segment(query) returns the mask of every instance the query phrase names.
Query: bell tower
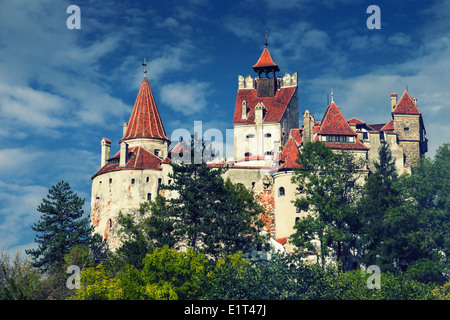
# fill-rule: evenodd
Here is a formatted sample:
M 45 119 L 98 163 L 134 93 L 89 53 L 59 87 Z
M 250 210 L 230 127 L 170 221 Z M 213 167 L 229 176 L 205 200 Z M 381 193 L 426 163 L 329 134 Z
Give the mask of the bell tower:
M 234 155 L 235 165 L 262 167 L 270 166 L 275 155 L 280 151 L 280 147 L 286 143 L 292 128 L 298 128 L 298 77 L 297 72 L 291 75 L 286 73 L 283 77 L 276 77 L 280 69 L 274 61 L 268 49 L 267 36 L 266 32 L 266 40 L 264 49 L 257 62 L 252 68 L 257 75 L 253 78 L 250 74 L 246 77 L 238 76 L 238 82 L 239 86 L 236 100 L 233 124 L 234 128 Z
M 252 68 L 257 73 L 256 84 L 257 93 L 257 97 L 274 97 L 278 88 L 278 83 L 276 75 L 276 72 L 280 70 L 277 64 L 273 60 L 269 51 L 267 48 L 268 44 L 267 39 L 267 30 L 266 35 L 265 47 L 258 61 Z M 260 76 L 265 73 L 265 78 Z

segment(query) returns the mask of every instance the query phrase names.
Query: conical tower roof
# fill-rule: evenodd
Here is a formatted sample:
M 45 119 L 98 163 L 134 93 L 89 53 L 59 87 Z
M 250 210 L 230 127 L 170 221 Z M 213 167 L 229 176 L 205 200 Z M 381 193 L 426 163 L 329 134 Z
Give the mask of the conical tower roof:
M 145 77 L 142 82 L 129 120 L 126 132 L 122 140 L 141 138 L 168 140 L 165 131 L 150 85 L 146 77 Z
M 269 51 L 266 46 L 263 51 L 259 59 L 256 64 L 252 67 L 256 72 L 259 70 L 269 70 L 274 69 L 274 71 L 280 71 L 280 70 L 278 66 L 273 60 Z

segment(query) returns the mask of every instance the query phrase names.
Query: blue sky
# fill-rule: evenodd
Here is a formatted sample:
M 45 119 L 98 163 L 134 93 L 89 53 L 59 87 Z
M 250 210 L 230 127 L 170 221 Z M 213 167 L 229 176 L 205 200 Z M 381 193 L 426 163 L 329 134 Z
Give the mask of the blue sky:
M 277 75 L 298 72 L 300 80 L 299 95 L 300 115 L 308 108 L 317 119 L 321 119 L 327 105 L 327 95 L 333 87 L 335 101 L 347 119 L 355 116 L 369 123 L 390 121 L 390 93 L 402 94 L 407 86 L 411 95 L 416 97 L 425 122 L 431 157 L 439 145 L 449 141 L 450 59 L 450 1 L 417 1 L 307 0 L 175 1 L 98 1 L 2 0 L 0 6 L 0 248 L 10 251 L 34 247 L 32 225 L 41 215 L 35 210 L 51 186 L 62 180 L 68 181 L 76 192 L 86 200 L 85 211 L 89 214 L 91 176 L 100 166 L 100 141 L 104 136 L 112 140 L 112 153 L 118 152 L 123 123 L 128 121 L 143 76 L 141 64 L 146 57 L 148 65 L 148 77 L 168 135 L 178 128 L 192 129 L 195 121 L 202 121 L 204 130 L 209 128 L 232 129 L 232 123 L 238 75 L 254 75 L 251 65 L 255 64 L 264 47 L 265 31 L 268 30 L 269 50 L 282 71 Z M 366 25 L 368 5 L 379 5 L 381 12 L 381 30 L 369 30 Z M 66 8 L 77 4 L 81 10 L 81 30 L 68 30 Z

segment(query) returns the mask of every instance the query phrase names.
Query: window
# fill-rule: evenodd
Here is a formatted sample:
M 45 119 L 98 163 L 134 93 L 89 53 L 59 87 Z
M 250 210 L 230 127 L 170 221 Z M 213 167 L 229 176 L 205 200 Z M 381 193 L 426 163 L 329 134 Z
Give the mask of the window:
M 146 181 L 148 184 L 149 181 L 149 177 L 146 177 Z
M 147 193 L 147 200 L 150 201 L 151 199 L 151 193 Z
M 247 152 L 243 155 L 246 157 L 252 156 L 252 153 L 248 152 Z
M 135 184 L 135 179 L 133 179 L 135 178 L 131 179 L 131 184 Z
M 363 132 L 363 139 L 366 140 L 368 139 L 368 132 Z
M 404 127 L 404 132 L 408 132 L 409 131 L 409 127 Z
M 154 151 L 154 155 L 157 156 L 159 156 L 160 152 L 160 150 L 159 149 L 155 149 Z
M 108 221 L 108 227 L 111 228 L 112 228 L 112 221 L 110 218 Z
M 110 178 L 109 181 L 110 185 L 112 182 L 112 178 Z
M 324 140 L 327 142 L 351 142 L 348 136 L 330 135 L 331 136 L 326 136 Z
M 267 138 L 271 137 L 271 133 L 267 133 L 263 135 L 265 136 L 263 137 L 267 137 Z
M 273 155 L 273 152 L 272 151 L 269 151 L 265 152 L 265 155 Z
M 256 136 L 253 134 L 248 134 L 247 133 L 246 138 L 253 138 Z
M 252 182 L 252 190 L 255 186 L 255 182 Z
M 285 191 L 284 187 L 280 187 L 278 192 L 279 196 L 285 196 Z
M 300 222 L 300 217 L 296 217 L 295 220 L 295 225 L 299 220 Z

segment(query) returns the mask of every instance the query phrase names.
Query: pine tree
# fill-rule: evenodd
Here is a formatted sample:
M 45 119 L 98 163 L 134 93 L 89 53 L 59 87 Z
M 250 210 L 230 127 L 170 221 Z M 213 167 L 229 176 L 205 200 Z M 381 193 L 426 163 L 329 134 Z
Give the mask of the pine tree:
M 379 156 L 378 161 L 374 162 L 375 170 L 367 179 L 362 191 L 362 195 L 358 204 L 361 220 L 361 227 L 360 231 L 361 237 L 360 242 L 362 247 L 363 255 L 362 262 L 368 265 L 375 264 L 383 268 L 392 263 L 391 253 L 386 250 L 389 245 L 388 237 L 390 238 L 387 219 L 389 211 L 393 212 L 398 207 L 402 204 L 399 183 L 394 161 L 390 152 L 388 144 L 384 143 L 378 149 Z
M 82 207 L 85 201 L 71 190 L 69 183 L 61 181 L 50 189 L 47 196 L 38 207 L 36 210 L 42 213 L 40 220 L 31 227 L 36 233 L 35 241 L 38 245 L 37 249 L 25 250 L 32 258 L 34 267 L 42 268 L 45 271 L 51 271 L 64 264 L 64 255 L 68 253 L 71 247 L 78 245 L 89 245 L 90 234 L 89 221 L 87 217 L 83 217 L 83 212 Z
M 295 169 L 292 182 L 297 184 L 299 189 L 303 190 L 305 197 L 297 199 L 294 203 L 301 210 L 309 210 L 310 214 L 296 223 L 294 227 L 296 231 L 291 236 L 292 243 L 297 246 L 299 254 L 307 254 L 316 249 L 313 242 L 317 237 L 320 242 L 320 251 L 318 255 L 321 260 L 322 266 L 325 267 L 325 259 L 333 248 L 337 254 L 338 261 L 348 264 L 350 255 L 350 247 L 356 236 L 353 229 L 355 217 L 355 208 L 354 203 L 358 187 L 357 181 L 362 174 L 363 160 L 357 160 L 349 153 L 337 153 L 320 141 L 306 143 L 297 161 L 303 166 Z
M 216 258 L 225 253 L 234 252 L 245 249 L 255 238 L 259 240 L 257 227 L 262 209 L 255 201 L 254 194 L 243 186 L 235 185 L 228 181 L 224 181 L 222 175 L 226 169 L 221 167 L 213 168 L 204 163 L 200 164 L 186 164 L 180 165 L 172 164 L 174 174 L 168 174 L 174 181 L 169 185 L 163 185 L 162 189 L 176 191 L 177 197 L 165 200 L 165 205 L 158 205 L 156 210 L 151 212 L 154 218 L 152 227 L 154 235 L 160 233 L 157 228 L 161 227 L 170 232 L 166 239 L 174 239 L 178 244 L 183 243 L 196 252 L 201 252 Z M 169 220 L 173 225 L 167 226 Z

